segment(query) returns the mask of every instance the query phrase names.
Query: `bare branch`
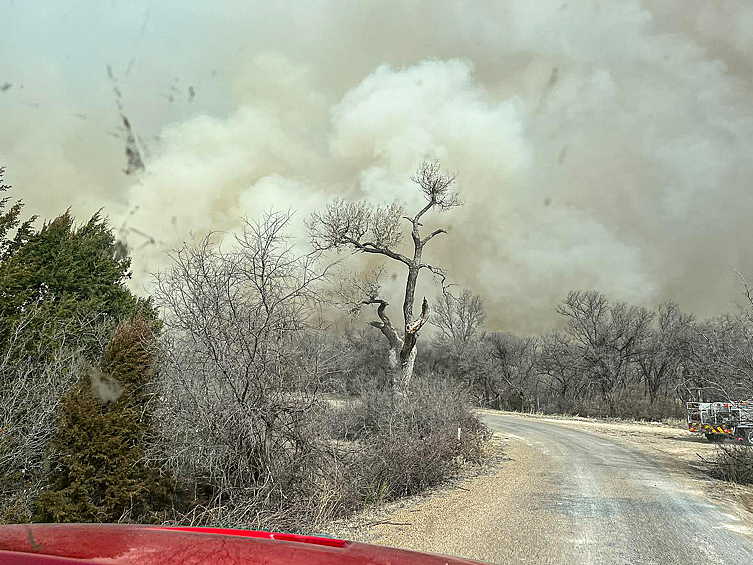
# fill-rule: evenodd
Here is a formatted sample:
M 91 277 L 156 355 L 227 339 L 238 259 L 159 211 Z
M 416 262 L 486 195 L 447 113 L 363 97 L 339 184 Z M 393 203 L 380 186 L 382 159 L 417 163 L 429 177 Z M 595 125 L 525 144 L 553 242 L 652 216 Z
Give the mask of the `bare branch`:
M 436 230 L 421 240 L 421 245 L 423 246 L 424 245 L 430 240 L 437 235 L 444 233 L 445 234 L 447 233 L 446 229 L 441 228 Z
M 421 313 L 418 319 L 414 322 L 406 327 L 406 332 L 411 334 L 415 334 L 421 329 L 428 319 L 429 311 L 430 310 L 428 302 L 424 296 L 422 303 L 422 308 Z
M 331 302 L 340 309 L 348 312 L 355 317 L 362 309 L 364 305 L 380 303 L 382 281 L 387 272 L 383 264 L 377 267 L 357 273 L 351 273 L 344 270 L 336 272 L 337 285 L 330 290 Z
M 379 304 L 377 312 L 381 322 L 370 322 L 370 325 L 379 329 L 389 341 L 391 347 L 396 348 L 402 346 L 403 342 L 386 313 L 386 307 L 389 305 L 385 300 L 373 299 L 364 301 L 364 304 Z
M 748 286 L 745 278 L 737 269 L 733 269 L 738 279 L 744 290 L 743 293 L 746 298 L 752 307 L 753 305 L 753 289 Z
M 324 212 L 314 212 L 306 223 L 314 249 L 321 250 L 335 249 L 339 250 L 345 247 L 350 247 L 359 252 L 381 254 L 409 265 L 409 259 L 394 250 L 403 237 L 399 224 L 403 210 L 403 204 L 396 200 L 389 204 L 375 206 L 363 201 L 349 203 L 335 198 L 326 208 Z
M 462 205 L 458 192 L 453 192 L 451 188 L 456 179 L 456 174 L 442 173 L 439 159 L 432 162 L 424 161 L 413 176 L 411 178 L 419 187 L 428 203 L 414 218 L 414 222 L 417 222 L 427 211 L 433 207 L 437 207 L 443 211 Z
M 411 265 L 411 260 L 401 254 L 386 248 L 380 247 L 373 243 L 369 242 L 362 244 L 353 240 L 347 240 L 346 243 L 351 243 L 359 252 L 378 254 L 384 255 L 401 262 L 409 266 Z
M 437 277 L 439 277 L 442 288 L 442 293 L 447 292 L 447 290 L 451 285 L 446 285 L 446 280 L 447 276 L 443 269 L 434 266 L 429 264 L 420 264 L 418 269 L 427 269 L 433 273 Z

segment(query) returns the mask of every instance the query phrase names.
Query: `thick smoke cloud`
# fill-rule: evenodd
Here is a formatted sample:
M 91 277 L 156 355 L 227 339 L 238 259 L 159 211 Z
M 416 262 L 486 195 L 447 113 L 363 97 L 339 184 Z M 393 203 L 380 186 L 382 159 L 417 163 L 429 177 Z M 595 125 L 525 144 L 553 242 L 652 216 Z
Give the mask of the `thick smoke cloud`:
M 83 41 L 98 54 L 73 47 L 68 68 L 42 39 L 28 54 L 22 49 L 39 32 L 26 29 L 37 17 L 13 7 L 15 59 L 1 80 L 15 85 L 0 94 L 0 160 L 32 211 L 51 216 L 72 205 L 79 218 L 103 205 L 133 251 L 136 287 L 149 286 L 148 272 L 164 266 L 164 249 L 176 247 L 192 233 L 235 229 L 241 216 L 256 217 L 269 208 L 298 210 L 298 222 L 333 196 L 379 200 L 400 197 L 418 206 L 409 177 L 421 159 L 439 157 L 447 169 L 456 171 L 466 206 L 431 221 L 452 229 L 427 248 L 427 260 L 446 266 L 453 282 L 483 295 L 491 329 L 543 332 L 555 324 L 554 306 L 572 288 L 596 288 L 616 299 L 653 307 L 666 298 L 703 317 L 726 310 L 739 293 L 732 267 L 753 273 L 753 254 L 747 229 L 753 219 L 752 165 L 747 144 L 753 133 L 753 4 L 746 2 L 587 2 L 510 0 L 502 2 L 331 2 L 249 7 L 246 2 L 222 5 L 221 13 L 200 7 L 116 5 L 112 14 L 69 10 L 70 31 L 86 26 Z M 146 173 L 124 176 L 125 158 L 118 123 L 107 63 L 112 63 L 124 105 L 145 153 Z M 428 279 L 420 290 L 431 296 L 436 292 Z

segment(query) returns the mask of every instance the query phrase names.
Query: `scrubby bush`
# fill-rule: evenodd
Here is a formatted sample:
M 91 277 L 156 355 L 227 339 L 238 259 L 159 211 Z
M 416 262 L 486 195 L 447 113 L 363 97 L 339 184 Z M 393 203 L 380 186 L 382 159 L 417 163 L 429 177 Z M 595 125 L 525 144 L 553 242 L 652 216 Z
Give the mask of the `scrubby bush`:
M 753 484 L 753 449 L 749 446 L 737 444 L 728 445 L 724 444 L 718 445 L 714 455 L 707 463 L 709 467 L 709 473 L 715 478 L 726 481 L 742 484 Z
M 619 418 L 628 420 L 649 421 L 660 421 L 668 419 L 685 417 L 685 405 L 677 398 L 656 398 L 653 402 L 645 395 L 641 393 L 640 387 L 630 386 L 614 394 L 611 408 L 608 403 L 599 398 L 591 398 L 573 399 L 545 406 L 542 412 L 547 413 L 568 413 L 586 417 L 607 418 Z
M 358 443 L 362 448 L 351 465 L 351 488 L 356 490 L 350 496 L 361 504 L 392 499 L 402 496 L 414 494 L 440 483 L 454 474 L 463 463 L 479 463 L 484 458 L 484 444 L 491 434 L 476 415 L 471 412 L 467 399 L 459 387 L 448 387 L 417 376 L 412 384 L 412 393 L 408 402 L 395 403 L 389 392 L 372 387 L 365 388 L 359 398 L 343 407 L 332 408 L 322 428 L 334 438 Z
M 353 396 L 359 395 L 364 387 L 375 385 L 379 388 L 388 388 L 390 381 L 390 369 L 384 354 L 383 337 L 377 333 L 375 329 L 370 327 L 360 327 L 351 325 L 345 327 L 341 334 L 331 337 L 332 345 L 334 352 L 331 373 L 327 381 L 322 383 L 331 392 Z

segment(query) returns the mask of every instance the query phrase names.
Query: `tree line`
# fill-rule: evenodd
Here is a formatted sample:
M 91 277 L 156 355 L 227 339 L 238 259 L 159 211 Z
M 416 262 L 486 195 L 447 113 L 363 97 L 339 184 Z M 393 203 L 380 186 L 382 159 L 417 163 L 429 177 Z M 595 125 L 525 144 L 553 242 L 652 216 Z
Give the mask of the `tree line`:
M 433 322 L 437 328 L 429 354 L 423 359 L 421 370 L 440 378 L 454 379 L 464 384 L 478 405 L 512 410 L 650 419 L 683 416 L 686 401 L 716 401 L 750 399 L 753 395 L 753 304 L 743 280 L 744 294 L 737 311 L 706 320 L 698 320 L 671 301 L 663 302 L 656 311 L 608 299 L 603 293 L 594 290 L 569 292 L 556 309 L 562 330 L 540 335 L 519 336 L 510 332 L 483 332 L 484 313 L 482 299 L 466 290 L 455 297 L 447 294 L 437 297 Z

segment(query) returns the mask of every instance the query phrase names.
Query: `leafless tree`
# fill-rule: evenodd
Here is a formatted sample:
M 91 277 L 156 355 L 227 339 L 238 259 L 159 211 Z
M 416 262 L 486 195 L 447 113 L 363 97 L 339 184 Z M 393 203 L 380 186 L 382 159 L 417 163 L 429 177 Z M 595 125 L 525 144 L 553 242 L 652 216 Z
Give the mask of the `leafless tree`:
M 5 348 L 0 354 L 0 520 L 30 521 L 33 501 L 47 485 L 49 473 L 47 451 L 55 431 L 55 413 L 59 402 L 75 383 L 85 369 L 83 350 L 70 341 L 70 324 L 90 324 L 91 321 L 69 320 L 64 323 L 50 320 L 44 323 L 41 331 L 47 338 L 43 341 L 31 338 L 27 328 L 44 316 L 42 304 L 35 302 L 27 304 L 20 318 L 11 322 L 0 319 L 0 323 L 11 325 L 10 336 Z
M 418 318 L 413 317 L 416 285 L 420 272 L 425 268 L 445 281 L 445 275 L 441 268 L 424 262 L 422 256 L 425 245 L 439 234 L 446 233 L 446 229 L 437 229 L 422 237 L 420 230 L 423 216 L 433 210 L 445 211 L 462 204 L 454 189 L 455 175 L 444 173 L 438 161 L 423 163 L 411 178 L 427 202 L 414 216 L 404 216 L 404 205 L 398 201 L 376 206 L 363 201 L 351 202 L 335 199 L 324 210 L 311 215 L 308 225 L 313 246 L 315 250 L 349 249 L 355 252 L 382 256 L 403 264 L 408 269 L 403 304 L 403 328 L 400 332 L 393 324 L 386 311 L 388 303 L 381 295 L 378 280 L 368 285 L 358 305 L 376 305 L 379 320 L 370 323 L 382 332 L 389 344 L 389 363 L 393 373 L 392 388 L 398 398 L 407 399 L 417 351 L 416 345 L 419 332 L 428 319 L 429 303 L 424 297 Z M 397 251 L 404 236 L 400 225 L 402 220 L 409 221 L 413 251 L 412 258 Z
M 636 356 L 636 362 L 648 393 L 650 401 L 653 405 L 663 387 L 667 394 L 676 392 L 676 387 L 680 382 L 679 374 L 689 353 L 692 336 L 693 316 L 682 312 L 676 303 L 669 301 L 659 306 L 659 321 L 658 328 L 650 328 L 644 335 L 644 342 Z
M 559 332 L 554 332 L 542 337 L 539 355 L 537 359 L 537 370 L 542 377 L 546 377 L 545 386 L 556 395 L 555 404 L 559 409 L 567 410 L 570 400 L 579 397 L 586 377 L 586 370 L 581 353 L 566 336 Z
M 447 344 L 457 344 L 461 347 L 478 334 L 486 318 L 482 299 L 466 289 L 462 291 L 458 297 L 453 296 L 448 290 L 437 297 L 434 312 L 431 321 L 439 330 L 440 340 Z
M 484 341 L 490 347 L 492 358 L 492 371 L 489 377 L 493 379 L 493 392 L 496 397 L 512 395 L 518 399 L 516 409 L 538 409 L 538 395 L 539 391 L 536 368 L 536 362 L 538 353 L 539 339 L 533 336 L 523 337 L 504 332 L 495 332 L 485 336 Z
M 683 393 L 688 399 L 701 400 L 736 400 L 753 398 L 753 292 L 740 272 L 735 271 L 742 288 L 743 302 L 737 305 L 737 312 L 723 315 L 711 320 L 705 320 L 694 325 L 692 338 L 689 342 L 689 352 L 684 369 Z
M 683 386 L 687 399 L 716 401 L 721 399 L 734 400 L 753 398 L 753 327 L 746 320 L 744 315 L 726 314 L 711 320 L 707 320 L 695 325 L 695 336 L 691 343 L 691 352 L 688 359 Z
M 432 341 L 435 363 L 443 366 L 444 371 L 449 373 L 462 382 L 466 383 L 468 388 L 482 404 L 488 404 L 492 388 L 484 384 L 490 381 L 490 366 L 492 357 L 488 347 L 482 342 L 483 338 L 482 328 L 485 318 L 485 314 L 481 298 L 464 289 L 457 298 L 446 287 L 436 298 L 436 305 L 430 321 L 438 330 Z
M 610 304 L 604 295 L 595 291 L 572 291 L 556 310 L 567 319 L 567 332 L 572 338 L 588 371 L 591 384 L 597 388 L 610 411 L 614 411 L 614 394 L 619 388 L 624 386 L 651 325 L 655 313 L 646 309 L 621 303 Z
M 325 491 L 327 462 L 307 427 L 307 417 L 315 407 L 316 393 L 323 365 L 327 363 L 311 332 L 318 324 L 318 286 L 327 271 L 318 267 L 318 253 L 298 254 L 286 234 L 291 214 L 272 213 L 259 222 L 246 222 L 244 233 L 232 238 L 230 250 L 213 242 L 220 234 L 212 234 L 197 242 L 190 242 L 172 255 L 172 268 L 156 276 L 156 300 L 165 322 L 159 380 L 154 391 L 161 437 L 150 455 L 183 483 L 193 487 L 194 511 L 182 519 L 188 523 L 218 523 L 259 527 L 292 527 L 292 518 L 324 512 L 326 502 L 312 493 Z

